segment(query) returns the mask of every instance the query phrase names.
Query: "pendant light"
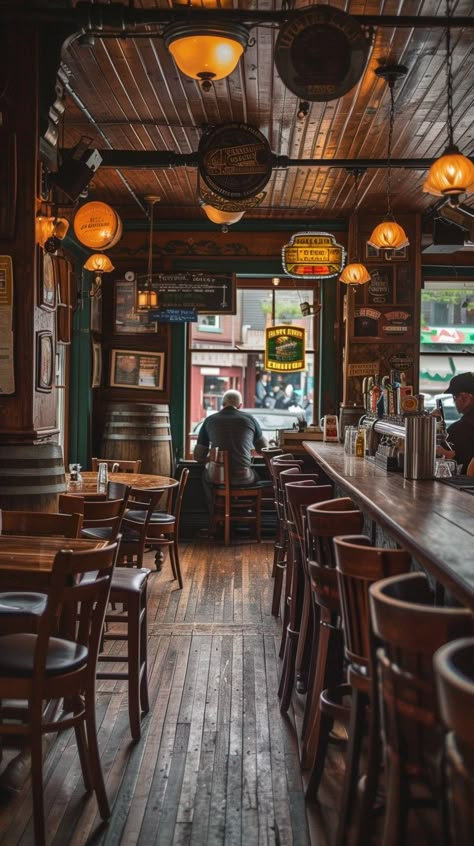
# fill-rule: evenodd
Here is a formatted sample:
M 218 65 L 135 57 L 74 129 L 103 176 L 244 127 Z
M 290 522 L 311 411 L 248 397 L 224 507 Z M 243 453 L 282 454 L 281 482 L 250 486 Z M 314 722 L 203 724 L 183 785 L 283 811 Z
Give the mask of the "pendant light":
M 409 245 L 409 240 L 402 226 L 395 221 L 391 204 L 391 163 L 393 132 L 395 115 L 394 88 L 395 82 L 405 76 L 407 72 L 407 68 L 401 65 L 388 65 L 376 69 L 375 72 L 377 76 L 383 79 L 388 83 L 390 95 L 390 112 L 388 142 L 386 187 L 387 207 L 387 213 L 384 220 L 376 226 L 368 240 L 368 244 L 378 249 L 385 250 L 400 249 Z
M 468 192 L 474 192 L 474 165 L 467 156 L 462 155 L 454 142 L 453 119 L 453 86 L 452 55 L 450 21 L 452 12 L 451 5 L 451 0 L 446 0 L 446 11 L 448 22 L 446 33 L 447 100 L 447 127 L 448 145 L 442 156 L 433 163 L 429 171 L 423 186 L 423 191 L 430 194 L 449 198 L 451 205 L 457 205 L 461 194 Z
M 144 200 L 149 204 L 149 218 L 150 222 L 149 235 L 147 273 L 144 286 L 138 286 L 137 295 L 137 312 L 144 312 L 158 307 L 158 292 L 152 289 L 152 268 L 153 246 L 153 229 L 154 207 L 156 203 L 160 201 L 160 197 L 153 195 L 147 195 Z
M 210 221 L 220 225 L 231 225 L 238 222 L 244 215 L 245 211 L 224 211 L 206 203 L 202 203 L 201 207 Z
M 213 81 L 222 79 L 230 75 L 236 67 L 249 42 L 249 31 L 245 25 L 235 22 L 227 22 L 225 25 L 215 20 L 209 20 L 209 22 L 192 24 L 184 22 L 173 23 L 166 27 L 163 33 L 164 44 L 173 57 L 177 66 L 183 74 L 200 82 L 204 91 L 209 91 Z
M 357 240 L 356 243 L 356 256 L 355 261 L 348 263 L 344 268 L 338 279 L 345 284 L 355 287 L 362 285 L 370 281 L 371 277 L 367 269 L 357 258 Z M 358 203 L 358 190 L 360 177 L 365 171 L 361 168 L 353 168 L 352 173 L 354 180 L 354 199 L 351 217 L 354 217 L 357 211 Z

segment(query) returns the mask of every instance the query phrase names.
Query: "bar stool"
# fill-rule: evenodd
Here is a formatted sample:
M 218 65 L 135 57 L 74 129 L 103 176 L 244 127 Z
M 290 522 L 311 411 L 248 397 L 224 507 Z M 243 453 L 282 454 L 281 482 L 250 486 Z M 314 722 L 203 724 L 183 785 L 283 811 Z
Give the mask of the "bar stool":
M 399 549 L 371 547 L 369 538 L 364 535 L 334 537 L 337 574 L 340 595 L 344 640 L 344 651 L 348 667 L 348 681 L 352 688 L 349 734 L 345 776 L 339 817 L 336 846 L 346 846 L 354 820 L 362 743 L 367 728 L 368 735 L 367 771 L 358 820 L 354 830 L 353 846 L 365 846 L 369 841 L 368 814 L 374 803 L 381 756 L 377 700 L 376 675 L 373 671 L 373 640 L 371 633 L 369 606 L 369 586 L 376 581 L 391 576 L 407 573 L 411 565 L 411 556 L 406 551 Z
M 311 591 L 314 620 L 314 629 L 307 699 L 304 712 L 301 751 L 301 767 L 309 771 L 306 794 L 311 797 L 316 795 L 321 777 L 330 733 L 334 719 L 348 719 L 347 707 L 332 705 L 322 710 L 321 695 L 324 689 L 337 687 L 343 682 L 343 640 L 338 583 L 335 566 L 334 537 L 343 534 L 361 534 L 364 518 L 362 512 L 357 509 L 350 498 L 340 497 L 306 507 L 306 514 L 308 533 L 308 565 L 311 582 Z
M 310 601 L 309 579 L 306 574 L 305 559 L 306 542 L 304 537 L 305 527 L 303 512 L 307 505 L 325 500 L 333 493 L 330 485 L 317 485 L 317 474 L 300 474 L 289 471 L 281 474 L 280 478 L 283 480 L 287 510 L 290 552 L 288 559 L 286 593 L 287 591 L 288 620 L 284 634 L 283 646 L 282 667 L 278 694 L 280 701 L 280 711 L 286 712 L 290 704 L 295 678 L 295 673 L 299 673 L 300 681 L 303 673 L 306 680 L 308 658 L 303 666 L 304 650 L 300 650 L 300 664 L 297 668 L 297 651 L 301 636 L 306 640 Z M 306 690 L 306 681 L 304 681 L 304 690 Z
M 280 472 L 291 467 L 295 467 L 301 470 L 303 462 L 289 459 L 284 456 L 279 456 L 270 460 L 270 464 L 272 479 L 274 487 L 275 504 L 277 520 L 277 530 L 274 551 L 273 567 L 274 585 L 271 612 L 273 616 L 279 616 L 280 610 L 281 596 L 286 566 L 286 558 L 288 546 L 288 539 L 283 494 L 279 479 Z
M 445 743 L 451 842 L 457 846 L 471 846 L 474 840 L 474 638 L 464 638 L 450 643 L 440 648 L 434 655 L 434 666 L 440 713 L 442 719 L 449 731 Z
M 387 802 L 382 846 L 401 846 L 405 845 L 408 810 L 416 804 L 410 794 L 413 785 L 421 785 L 429 790 L 431 805 L 442 808 L 444 803 L 444 788 L 440 765 L 443 745 L 442 731 L 437 711 L 433 658 L 435 651 L 451 640 L 474 633 L 474 617 L 469 610 L 458 607 L 435 607 L 433 594 L 426 575 L 417 572 L 378 581 L 369 588 L 371 618 L 374 633 L 381 643 L 377 653 L 382 731 L 385 750 Z M 445 843 L 449 842 L 446 813 L 442 813 Z

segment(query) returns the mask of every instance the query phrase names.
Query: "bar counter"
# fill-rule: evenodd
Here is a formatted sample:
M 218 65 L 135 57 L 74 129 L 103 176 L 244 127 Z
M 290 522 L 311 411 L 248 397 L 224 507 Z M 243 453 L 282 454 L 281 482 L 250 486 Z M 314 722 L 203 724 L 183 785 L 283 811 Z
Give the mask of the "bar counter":
M 343 445 L 305 441 L 304 448 L 342 493 L 351 497 L 360 508 L 430 573 L 463 604 L 474 610 L 474 496 L 438 482 L 430 480 L 408 481 L 400 473 L 388 472 L 366 458 L 357 458 L 344 454 Z

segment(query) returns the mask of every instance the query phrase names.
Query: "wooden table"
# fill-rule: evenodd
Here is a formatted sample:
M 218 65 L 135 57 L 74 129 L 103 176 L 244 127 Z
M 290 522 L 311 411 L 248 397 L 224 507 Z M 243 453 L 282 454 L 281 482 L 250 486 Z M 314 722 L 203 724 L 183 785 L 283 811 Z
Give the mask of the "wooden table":
M 48 585 L 52 567 L 57 552 L 62 549 L 71 549 L 75 551 L 84 551 L 98 549 L 106 545 L 106 541 L 95 541 L 86 539 L 57 537 L 36 537 L 24 535 L 0 535 L 0 589 L 45 590 Z
M 178 480 L 165 476 L 151 474 L 110 472 L 108 480 L 126 484 L 142 490 L 168 490 L 175 487 L 179 484 Z M 68 494 L 77 494 L 85 497 L 97 494 L 97 472 L 93 471 L 81 472 L 82 481 L 78 483 L 70 481 L 67 475 L 68 488 L 67 489 Z
M 401 546 L 409 551 L 418 562 L 465 605 L 474 610 L 474 496 L 433 480 L 406 481 L 401 473 L 388 472 L 369 460 L 345 455 L 342 445 L 305 441 L 305 448 L 330 479 Z

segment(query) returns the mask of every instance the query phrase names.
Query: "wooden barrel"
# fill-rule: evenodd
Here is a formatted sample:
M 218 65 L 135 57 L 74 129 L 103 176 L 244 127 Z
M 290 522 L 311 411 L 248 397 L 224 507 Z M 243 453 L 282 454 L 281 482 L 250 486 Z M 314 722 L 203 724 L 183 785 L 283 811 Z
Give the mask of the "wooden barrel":
M 0 507 L 9 510 L 56 511 L 58 506 L 58 494 L 66 491 L 66 483 L 63 457 L 61 446 L 52 442 L 34 445 L 8 444 L 0 444 Z
M 116 403 L 109 406 L 106 415 L 101 450 L 101 454 L 104 458 L 120 460 L 127 459 L 142 459 L 141 472 L 169 476 L 173 474 L 173 454 L 169 412 L 169 405 Z

